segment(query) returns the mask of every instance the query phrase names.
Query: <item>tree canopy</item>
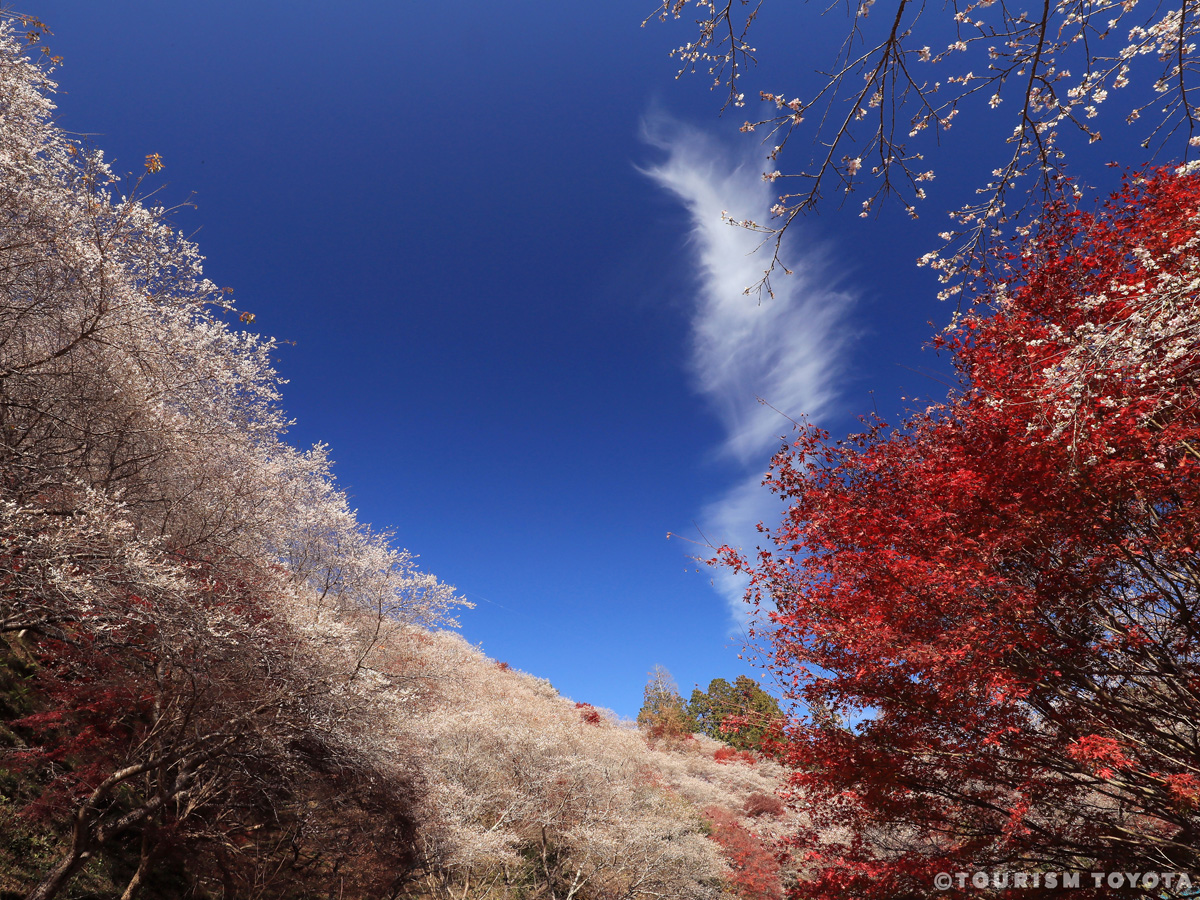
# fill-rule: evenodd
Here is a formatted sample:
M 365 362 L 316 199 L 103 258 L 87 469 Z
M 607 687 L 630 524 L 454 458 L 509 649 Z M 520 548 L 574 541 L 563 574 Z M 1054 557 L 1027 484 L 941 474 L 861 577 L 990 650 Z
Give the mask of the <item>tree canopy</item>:
M 815 898 L 932 896 L 936 872 L 989 870 L 1196 871 L 1200 800 L 1200 560 L 1200 304 L 1200 177 L 1189 167 L 1134 176 L 1097 212 L 1080 210 L 1069 193 L 1049 206 L 1035 235 L 1000 262 L 1005 269 L 977 310 L 936 341 L 954 357 L 962 388 L 895 427 L 873 418 L 862 433 L 842 442 L 807 424 L 776 457 L 767 483 L 789 506 L 765 546 L 752 556 L 725 549 L 721 561 L 752 578 L 751 597 L 772 620 L 772 666 L 797 699 L 833 714 L 822 721 L 794 722 L 784 752 L 811 807 L 811 825 L 794 838 L 814 868 L 796 896 Z M 1152 885 L 1151 896 L 1180 896 L 1180 891 Z
M 637 717 L 637 724 L 655 738 L 676 739 L 691 735 L 700 730 L 681 695 L 678 686 L 668 671 L 663 666 L 654 666 L 644 690 L 644 702 Z
M 715 739 L 723 741 L 740 750 L 762 750 L 764 739 L 776 732 L 783 718 L 778 701 L 764 690 L 752 679 L 745 675 L 738 675 L 732 685 L 723 678 L 712 679 L 706 692 L 694 688 L 687 706 L 688 712 L 698 726 L 699 731 Z
M 1200 16 L 1188 3 L 1047 1 L 1030 7 L 992 0 L 968 0 L 937 7 L 915 0 L 865 1 L 825 7 L 825 16 L 846 15 L 843 41 L 802 68 L 817 70 L 811 89 L 753 83 L 756 54 L 752 35 L 779 6 L 764 0 L 663 0 L 658 16 L 664 20 L 695 14 L 696 31 L 673 52 L 684 71 L 703 71 L 730 109 L 751 108 L 741 131 L 761 134 L 767 162 L 766 178 L 781 187 L 770 220 L 739 223 L 779 238 L 797 217 L 828 198 L 839 202 L 857 191 L 862 216 L 894 196 L 914 218 L 939 165 L 929 159 L 966 104 L 979 103 L 1005 119 L 1008 147 L 975 146 L 992 178 L 956 214 L 958 227 L 941 235 L 947 247 L 924 258 L 938 267 L 950 293 L 963 286 L 959 274 L 979 271 L 994 240 L 1035 224 L 1042 203 L 1058 189 L 1061 176 L 1073 174 L 1067 147 L 1101 141 L 1104 133 L 1123 126 L 1103 114 L 1119 103 L 1118 115 L 1135 128 L 1143 148 L 1171 159 L 1185 158 L 1200 141 L 1200 71 L 1195 52 Z M 773 258 L 765 260 L 763 285 L 769 290 L 771 276 L 781 261 L 777 241 Z M 794 79 L 808 81 L 808 71 L 797 70 Z

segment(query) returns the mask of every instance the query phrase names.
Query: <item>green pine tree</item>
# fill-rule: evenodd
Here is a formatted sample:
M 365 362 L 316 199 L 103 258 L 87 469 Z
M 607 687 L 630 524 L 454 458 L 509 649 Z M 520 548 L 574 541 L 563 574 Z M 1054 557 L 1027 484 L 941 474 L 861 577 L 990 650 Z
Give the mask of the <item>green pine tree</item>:
M 740 674 L 732 685 L 723 678 L 712 679 L 706 693 L 694 688 L 687 709 L 688 716 L 697 723 L 698 731 L 725 742 L 739 750 L 761 749 L 763 740 L 773 725 L 784 717 L 777 700 L 765 691 L 752 679 Z M 746 720 L 735 729 L 723 730 L 722 725 L 732 715 Z

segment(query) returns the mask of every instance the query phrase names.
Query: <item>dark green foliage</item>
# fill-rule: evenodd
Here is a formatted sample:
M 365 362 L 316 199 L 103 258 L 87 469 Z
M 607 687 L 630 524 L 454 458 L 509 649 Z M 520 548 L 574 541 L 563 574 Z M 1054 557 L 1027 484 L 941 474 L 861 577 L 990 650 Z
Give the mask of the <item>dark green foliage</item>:
M 669 672 L 656 665 L 645 688 L 643 705 L 637 717 L 637 723 L 653 737 L 676 738 L 701 733 L 723 742 L 738 750 L 764 750 L 764 740 L 777 731 L 783 720 L 783 714 L 777 700 L 765 691 L 752 679 L 744 675 L 738 676 L 732 685 L 723 678 L 712 679 L 707 692 L 694 688 L 689 702 L 685 702 Z
M 712 679 L 706 692 L 694 688 L 686 710 L 687 716 L 696 723 L 696 730 L 740 750 L 762 750 L 764 739 L 784 716 L 777 701 L 748 676 L 739 675 L 732 686 L 723 678 Z

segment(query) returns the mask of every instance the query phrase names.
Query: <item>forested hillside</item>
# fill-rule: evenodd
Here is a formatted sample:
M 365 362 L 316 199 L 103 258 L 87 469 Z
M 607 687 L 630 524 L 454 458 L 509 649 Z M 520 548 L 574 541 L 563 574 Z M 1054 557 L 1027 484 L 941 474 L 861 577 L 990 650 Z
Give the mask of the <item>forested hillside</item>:
M 777 798 L 783 770 L 762 758 L 700 735 L 650 736 L 602 711 L 560 697 L 547 683 L 491 661 L 446 628 L 460 599 L 382 533 L 358 521 L 332 476 L 325 449 L 289 446 L 270 339 L 243 331 L 253 319 L 202 274 L 200 251 L 171 228 L 169 211 L 143 203 L 146 185 L 119 181 L 99 151 L 66 136 L 52 124 L 50 68 L 27 58 L 24 33 L 37 23 L 0 22 L 0 699 L 0 898 L 398 898 L 778 898 L 790 874 L 769 848 L 797 819 Z

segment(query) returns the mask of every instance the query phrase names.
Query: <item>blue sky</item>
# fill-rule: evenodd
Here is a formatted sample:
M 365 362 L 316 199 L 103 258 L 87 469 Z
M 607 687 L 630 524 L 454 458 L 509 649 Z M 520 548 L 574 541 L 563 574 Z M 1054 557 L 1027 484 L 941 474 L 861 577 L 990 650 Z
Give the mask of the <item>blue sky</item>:
M 174 220 L 201 245 L 212 280 L 231 287 L 260 330 L 287 341 L 278 356 L 296 444 L 326 441 L 362 519 L 397 530 L 397 541 L 478 605 L 461 616 L 463 633 L 495 658 L 549 679 L 563 694 L 635 716 L 648 669 L 664 664 L 683 688 L 747 671 L 730 602 L 739 588 L 689 560 L 705 549 L 677 537 L 752 542 L 752 522 L 775 513 L 758 481 L 789 422 L 755 398 L 843 433 L 872 408 L 893 419 L 907 397 L 943 396 L 945 363 L 921 345 L 950 316 L 929 273 L 913 265 L 946 226 L 943 213 L 987 173 L 974 145 L 996 129 L 969 118 L 941 150 L 942 172 L 917 222 L 894 209 L 867 221 L 832 204 L 793 231 L 787 259 L 798 272 L 761 304 L 740 292 L 762 267 L 752 236 L 720 224 L 720 210 L 759 216 L 770 203 L 759 147 L 697 75 L 677 80 L 669 48 L 692 37 L 685 23 L 639 25 L 654 6 L 644 0 L 601 3 L 361 2 L 47 2 L 21 7 L 47 20 L 52 51 L 61 54 L 59 124 L 101 147 L 120 172 L 138 170 L 149 152 L 163 156 L 160 203 L 195 202 Z M 826 34 L 781 7 L 760 23 L 761 85 L 805 83 Z

